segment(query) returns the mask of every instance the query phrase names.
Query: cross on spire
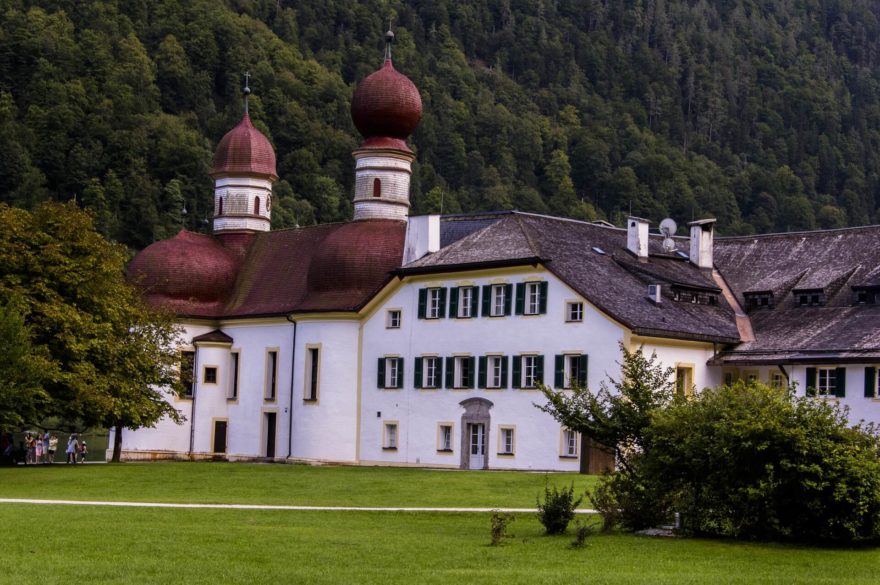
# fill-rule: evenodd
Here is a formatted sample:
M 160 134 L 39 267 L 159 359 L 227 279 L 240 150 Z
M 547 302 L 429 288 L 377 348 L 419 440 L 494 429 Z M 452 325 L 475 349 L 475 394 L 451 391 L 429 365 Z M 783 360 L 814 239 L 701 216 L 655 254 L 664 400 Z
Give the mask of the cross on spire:
M 395 36 L 391 28 L 391 20 L 389 17 L 389 30 L 385 34 L 385 55 L 384 57 L 385 61 L 391 61 L 391 44 L 393 43 Z
M 251 92 L 249 85 L 249 80 L 250 74 L 248 70 L 244 74 L 245 80 L 245 84 L 242 90 L 243 97 L 244 103 L 244 111 L 245 115 L 249 115 L 249 108 L 248 97 Z

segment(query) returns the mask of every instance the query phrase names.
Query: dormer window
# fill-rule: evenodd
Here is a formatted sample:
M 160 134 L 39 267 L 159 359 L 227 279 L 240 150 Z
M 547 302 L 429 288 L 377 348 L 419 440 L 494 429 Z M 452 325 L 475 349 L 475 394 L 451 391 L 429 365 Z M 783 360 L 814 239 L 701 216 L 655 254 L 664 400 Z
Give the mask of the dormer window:
M 853 305 L 876 305 L 880 299 L 880 287 L 853 287 L 852 291 L 853 291 L 852 299 Z
M 826 296 L 823 289 L 803 289 L 793 291 L 796 306 L 803 307 L 811 307 L 824 306 L 826 303 Z
M 674 301 L 679 302 L 703 305 L 709 305 L 713 306 L 718 304 L 718 296 L 716 292 L 709 290 L 693 289 L 689 289 L 673 286 L 672 289 L 672 297 Z
M 747 292 L 744 296 L 745 298 L 746 310 L 772 309 L 774 306 L 774 300 L 772 291 L 762 291 L 760 292 Z

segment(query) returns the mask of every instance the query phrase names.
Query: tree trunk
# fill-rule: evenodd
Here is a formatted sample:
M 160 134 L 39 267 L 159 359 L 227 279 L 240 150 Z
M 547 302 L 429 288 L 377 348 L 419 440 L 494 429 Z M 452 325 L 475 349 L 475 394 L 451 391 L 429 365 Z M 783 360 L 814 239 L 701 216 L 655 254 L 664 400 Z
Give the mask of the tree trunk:
M 111 461 L 115 463 L 119 463 L 120 461 L 122 446 L 122 425 L 117 422 L 115 426 L 114 438 L 113 451 Z

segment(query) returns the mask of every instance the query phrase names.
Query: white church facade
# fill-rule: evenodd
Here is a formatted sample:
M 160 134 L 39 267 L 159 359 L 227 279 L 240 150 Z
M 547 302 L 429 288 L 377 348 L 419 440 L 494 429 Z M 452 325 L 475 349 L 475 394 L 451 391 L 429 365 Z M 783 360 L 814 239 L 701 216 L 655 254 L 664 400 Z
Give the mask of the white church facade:
M 734 238 L 715 238 L 713 220 L 691 222 L 688 237 L 665 238 L 649 232 L 648 221 L 630 217 L 626 229 L 518 212 L 409 217 L 409 180 L 415 156 L 405 142 L 422 115 L 418 90 L 386 57 L 384 67 L 360 83 L 352 100 L 352 116 L 365 141 L 355 152 L 354 218 L 352 222 L 275 231 L 269 229 L 276 153 L 247 115 L 218 145 L 212 171 L 215 182 L 214 233 L 210 236 L 184 232 L 146 248 L 130 263 L 129 277 L 150 304 L 174 310 L 183 329 L 180 351 L 183 376 L 190 380 L 186 394 L 167 398 L 187 419 L 181 426 L 164 419 L 156 427 L 122 432 L 123 458 L 264 460 L 481 469 L 600 470 L 609 464 L 607 455 L 536 407 L 543 402 L 539 382 L 561 390 L 582 384 L 594 389 L 619 373 L 620 346 L 656 354 L 664 365 L 674 368 L 682 392 L 746 378 L 777 385 L 796 383 L 799 391 L 849 406 L 851 419 L 880 421 L 880 227 Z

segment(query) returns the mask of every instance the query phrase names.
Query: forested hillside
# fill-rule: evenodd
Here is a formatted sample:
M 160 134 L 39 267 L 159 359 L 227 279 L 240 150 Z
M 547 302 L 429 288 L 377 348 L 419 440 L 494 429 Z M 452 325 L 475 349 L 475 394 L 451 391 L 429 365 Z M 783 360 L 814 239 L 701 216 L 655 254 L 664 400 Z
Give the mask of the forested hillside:
M 353 175 L 352 150 L 360 141 L 348 114 L 354 83 L 381 65 L 384 32 L 393 19 L 395 65 L 421 89 L 425 114 L 411 141 L 418 156 L 411 193 L 415 212 L 512 208 L 617 222 L 629 212 L 654 220 L 717 216 L 722 233 L 743 233 L 880 223 L 880 5 L 869 0 L 624 0 L 362 0 L 106 0 L 102 1 L 0 0 L 0 200 L 26 207 L 46 199 L 75 199 L 94 212 L 104 233 L 137 249 L 181 229 L 208 230 L 213 188 L 208 174 L 214 144 L 240 119 L 242 72 L 251 71 L 251 117 L 276 146 L 279 176 L 272 219 L 277 227 L 348 219 Z

